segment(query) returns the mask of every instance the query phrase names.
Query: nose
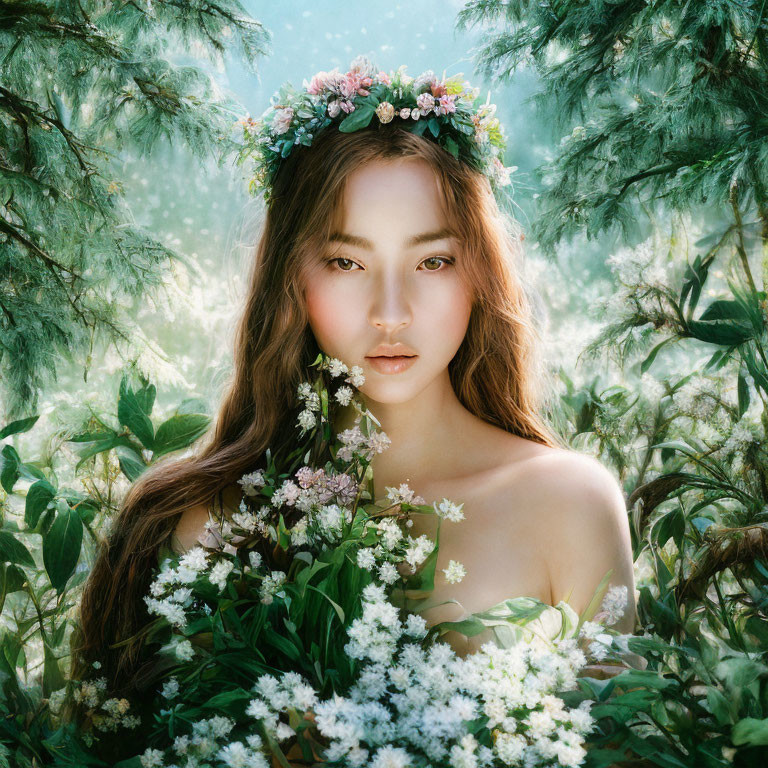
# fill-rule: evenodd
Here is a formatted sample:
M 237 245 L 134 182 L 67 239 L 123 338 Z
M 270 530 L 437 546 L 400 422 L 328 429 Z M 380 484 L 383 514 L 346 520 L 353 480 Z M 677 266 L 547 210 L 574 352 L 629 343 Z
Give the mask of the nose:
M 412 319 L 412 313 L 404 281 L 396 275 L 382 275 L 374 287 L 369 314 L 369 321 L 372 326 L 389 334 L 409 325 Z

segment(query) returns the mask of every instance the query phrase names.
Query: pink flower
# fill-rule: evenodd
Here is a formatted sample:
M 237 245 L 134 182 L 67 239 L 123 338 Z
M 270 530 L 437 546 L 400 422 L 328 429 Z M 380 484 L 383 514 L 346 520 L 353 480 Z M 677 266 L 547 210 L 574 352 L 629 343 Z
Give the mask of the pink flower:
M 433 96 L 437 98 L 446 95 L 447 91 L 446 87 L 444 83 L 438 83 L 435 79 L 431 84 L 431 91 Z
M 276 114 L 272 124 L 272 126 L 274 133 L 279 135 L 285 133 L 289 128 L 293 118 L 294 112 L 293 108 L 289 107 L 285 107 L 276 110 Z
M 312 77 L 312 79 L 307 89 L 307 93 L 315 95 L 321 93 L 325 87 L 326 82 L 328 78 L 329 73 L 325 71 L 320 71 Z
M 369 95 L 369 91 L 365 89 L 370 86 L 373 82 L 370 77 L 361 77 L 357 72 L 349 72 L 340 80 L 339 87 L 341 95 L 350 98 L 356 95 L 365 96 Z
M 434 98 L 431 94 L 424 92 L 426 93 L 419 94 L 416 99 L 417 105 L 421 112 L 425 114 L 432 110 L 434 106 L 435 102 Z
M 389 85 L 391 84 L 391 80 L 388 74 L 384 71 L 380 71 L 377 75 L 378 80 L 382 83 Z
M 441 96 L 439 101 L 442 114 L 453 113 L 456 111 L 455 100 L 455 95 L 449 95 L 448 94 Z

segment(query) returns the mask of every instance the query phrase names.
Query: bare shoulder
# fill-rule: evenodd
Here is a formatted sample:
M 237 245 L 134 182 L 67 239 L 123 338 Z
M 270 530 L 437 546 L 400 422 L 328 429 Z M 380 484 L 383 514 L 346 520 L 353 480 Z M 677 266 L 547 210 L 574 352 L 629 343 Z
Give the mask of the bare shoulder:
M 612 586 L 627 586 L 629 604 L 627 613 L 617 627 L 623 631 L 631 631 L 634 623 L 634 563 L 628 514 L 621 485 L 611 470 L 594 457 L 567 449 L 545 447 L 510 463 L 505 472 L 505 481 L 500 487 L 500 509 L 513 507 L 528 524 L 526 529 L 532 537 L 532 545 L 541 551 L 547 564 L 553 603 L 565 599 L 579 614 L 587 607 L 603 577 L 610 573 L 604 592 Z
M 617 479 L 609 468 L 594 457 L 574 450 L 536 444 L 521 450 L 504 466 L 502 476 L 504 481 L 501 487 L 502 491 L 523 496 L 531 502 L 536 501 L 537 513 L 556 510 L 564 504 L 570 509 L 584 510 L 596 505 L 603 509 L 613 506 L 624 509 L 623 492 Z

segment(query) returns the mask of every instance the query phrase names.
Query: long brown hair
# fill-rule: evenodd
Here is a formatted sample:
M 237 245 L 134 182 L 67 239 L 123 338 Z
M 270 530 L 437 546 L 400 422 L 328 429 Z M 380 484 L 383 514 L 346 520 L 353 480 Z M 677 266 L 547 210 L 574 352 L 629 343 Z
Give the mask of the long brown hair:
M 346 178 L 368 161 L 409 158 L 425 160 L 436 173 L 447 222 L 459 238 L 466 256 L 456 262 L 474 295 L 467 335 L 449 366 L 450 379 L 459 400 L 469 411 L 504 430 L 542 444 L 564 447 L 538 412 L 542 385 L 536 356 L 538 332 L 529 295 L 518 270 L 522 247 L 516 223 L 500 210 L 487 178 L 448 153 L 432 140 L 387 123 L 349 134 L 328 130 L 318 135 L 310 147 L 296 146 L 278 173 L 252 264 L 244 309 L 235 334 L 233 375 L 226 386 L 214 425 L 192 456 L 165 458 L 145 471 L 131 486 L 107 538 L 103 540 L 81 598 L 78 624 L 73 635 L 71 678 L 106 676 L 112 694 L 130 696 L 142 690 L 142 627 L 150 620 L 143 597 L 148 593 L 160 546 L 167 545 L 183 511 L 214 499 L 216 495 L 258 466 L 268 446 L 277 451 L 295 436 L 294 395 L 299 382 L 306 379 L 319 349 L 308 324 L 301 281 L 303 267 L 327 250 L 329 235 L 339 223 Z M 96 673 L 91 666 L 95 660 L 102 664 Z

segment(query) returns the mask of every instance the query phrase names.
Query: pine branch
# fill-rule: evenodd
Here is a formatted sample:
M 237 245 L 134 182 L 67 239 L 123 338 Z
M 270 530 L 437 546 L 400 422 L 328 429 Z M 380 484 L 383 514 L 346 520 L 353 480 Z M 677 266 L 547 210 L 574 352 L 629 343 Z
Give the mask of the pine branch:
M 200 67 L 176 65 L 160 56 L 181 41 L 195 44 L 206 56 L 219 57 L 237 47 L 248 67 L 263 50 L 271 35 L 234 0 L 100 2 L 79 0 L 67 3 L 8 1 L 0 6 L 0 304 L 0 378 L 5 388 L 6 419 L 25 413 L 35 402 L 49 375 L 55 378 L 60 360 L 91 349 L 96 333 L 130 348 L 137 338 L 125 332 L 120 297 L 152 292 L 163 284 L 162 274 L 168 263 L 185 259 L 136 226 L 120 195 L 121 151 L 149 155 L 163 138 L 182 137 L 200 163 L 213 156 L 222 162 L 239 147 L 228 135 L 243 108 L 218 94 L 209 74 Z

